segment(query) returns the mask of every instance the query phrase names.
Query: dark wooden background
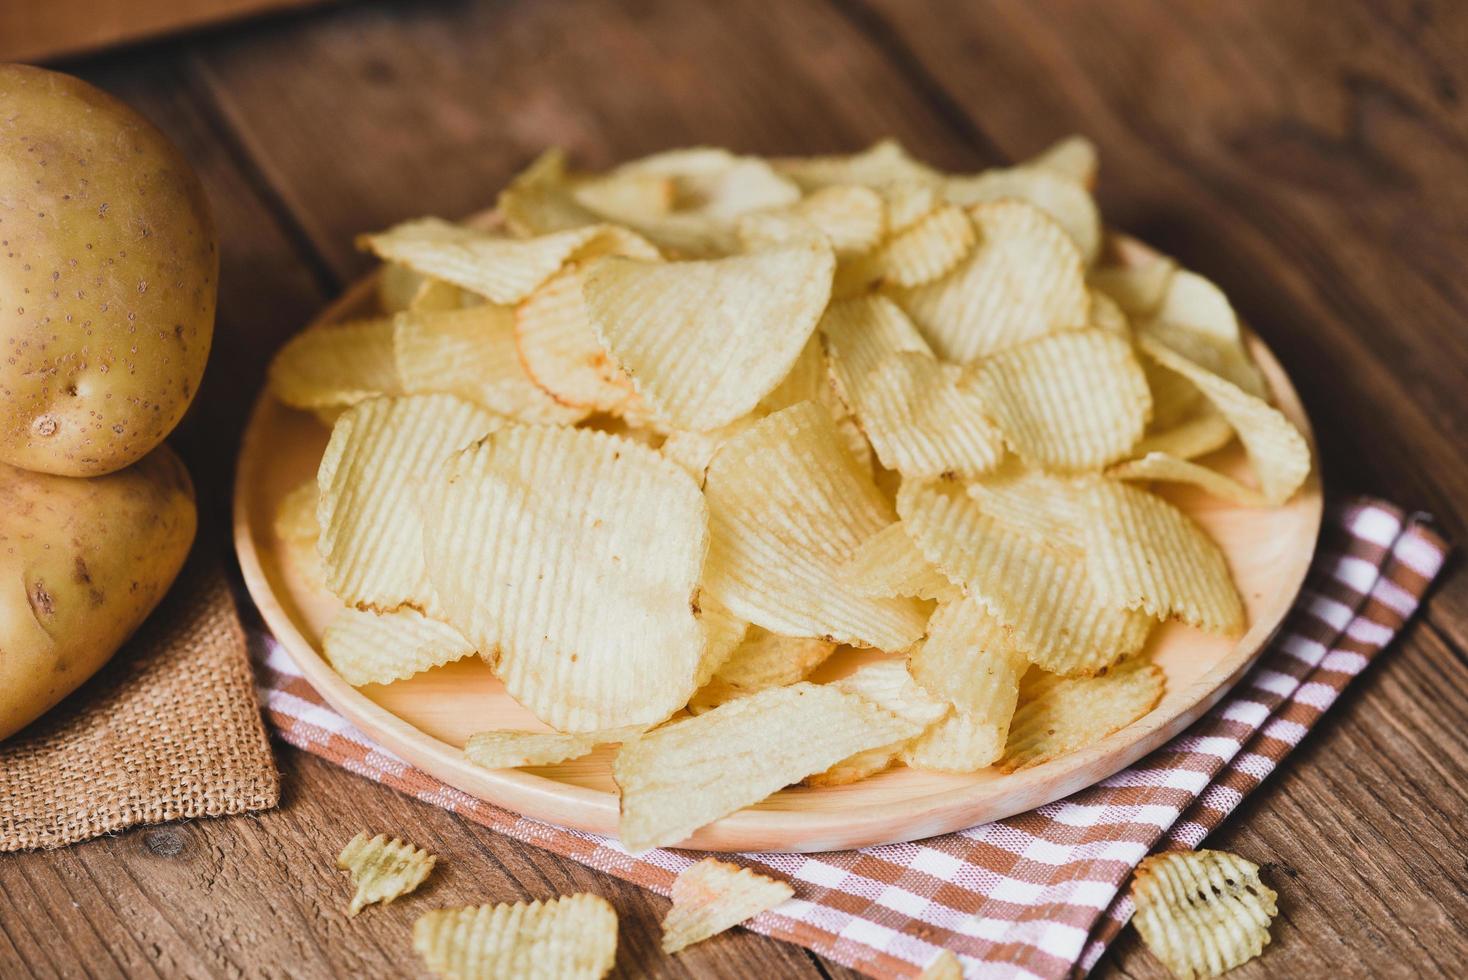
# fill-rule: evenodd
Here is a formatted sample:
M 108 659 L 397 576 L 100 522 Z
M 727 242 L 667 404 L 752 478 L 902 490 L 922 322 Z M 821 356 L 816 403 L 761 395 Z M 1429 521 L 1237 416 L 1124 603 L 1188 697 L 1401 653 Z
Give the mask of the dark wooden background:
M 593 167 L 673 145 L 707 142 L 770 154 L 852 150 L 889 133 L 938 165 L 961 170 L 1020 158 L 1075 130 L 1102 147 L 1101 201 L 1108 218 L 1219 281 L 1293 374 L 1318 427 L 1328 489 L 1376 493 L 1429 512 L 1460 542 L 1468 522 L 1468 92 L 1468 4 L 1445 2 L 1288 2 L 787 0 L 771 2 L 399 2 L 349 3 L 60 64 L 127 99 L 165 128 L 202 171 L 219 217 L 224 263 L 216 350 L 198 406 L 175 440 L 190 456 L 221 551 L 236 436 L 272 350 L 368 264 L 351 246 L 354 234 L 425 212 L 455 216 L 487 205 L 506 178 L 549 143 Z M 348 922 L 335 850 L 361 827 L 404 833 L 445 859 L 425 896 L 438 904 L 544 897 L 582 887 L 608 894 L 624 920 L 619 967 L 625 976 L 843 976 L 849 973 L 798 948 L 738 930 L 668 960 L 656 950 L 663 899 L 530 849 L 280 745 L 285 803 L 268 815 L 141 829 L 53 853 L 0 857 L 0 975 L 376 976 L 418 973 L 407 935 L 422 901 L 406 901 Z M 1283 909 L 1268 954 L 1236 976 L 1454 976 L 1468 963 L 1465 829 L 1468 812 L 1468 576 L 1455 566 L 1397 648 L 1360 680 L 1300 750 L 1218 833 L 1213 843 L 1273 865 Z M 1129 933 L 1109 957 L 1102 976 L 1162 977 L 1162 969 Z

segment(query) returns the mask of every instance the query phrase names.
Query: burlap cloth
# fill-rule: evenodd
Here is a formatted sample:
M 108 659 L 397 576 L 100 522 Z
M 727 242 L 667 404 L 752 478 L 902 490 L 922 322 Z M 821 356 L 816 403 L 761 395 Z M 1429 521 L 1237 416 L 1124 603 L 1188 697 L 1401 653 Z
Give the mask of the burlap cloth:
M 139 824 L 247 812 L 277 805 L 280 785 L 255 695 L 242 627 L 219 559 L 198 546 L 167 597 L 142 628 L 103 670 L 40 720 L 0 745 L 0 852 L 62 846 Z

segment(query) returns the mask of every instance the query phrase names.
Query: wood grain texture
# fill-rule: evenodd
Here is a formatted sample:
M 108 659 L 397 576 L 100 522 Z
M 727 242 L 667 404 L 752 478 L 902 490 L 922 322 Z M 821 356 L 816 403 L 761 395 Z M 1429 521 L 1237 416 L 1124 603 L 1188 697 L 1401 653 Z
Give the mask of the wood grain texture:
M 153 115 L 201 166 L 225 234 L 219 343 L 201 402 L 181 440 L 222 529 L 235 439 L 270 351 L 367 263 L 350 248 L 351 235 L 424 210 L 458 215 L 485 205 L 500 182 L 546 143 L 560 141 L 591 166 L 668 145 L 704 141 L 769 152 L 851 149 L 889 132 L 946 167 L 974 167 L 1024 155 L 1075 129 L 1102 146 L 1101 200 L 1110 218 L 1221 282 L 1286 363 L 1319 427 L 1328 482 L 1431 510 L 1458 542 L 1468 530 L 1468 326 L 1468 195 L 1463 186 L 1468 8 L 1445 0 L 1255 1 L 1201 5 L 1149 0 L 1013 2 L 798 0 L 777 4 L 420 1 L 359 3 L 68 65 Z M 0 975 L 412 975 L 406 903 L 346 923 L 340 912 L 347 891 L 330 858 L 357 828 L 416 830 L 445 856 L 444 895 L 452 900 L 544 896 L 573 882 L 606 893 L 622 915 L 624 976 L 849 976 L 793 947 L 737 931 L 669 960 L 654 952 L 662 899 L 517 844 L 283 747 L 287 802 L 276 814 L 134 831 L 60 852 L 0 858 Z M 1468 709 L 1468 577 L 1457 562 L 1398 647 L 1361 678 L 1298 752 L 1217 835 L 1213 843 L 1282 866 L 1271 874 L 1285 909 L 1266 957 L 1233 976 L 1452 976 L 1468 958 L 1463 936 L 1468 759 L 1461 720 Z M 1102 974 L 1161 978 L 1161 968 L 1128 932 Z

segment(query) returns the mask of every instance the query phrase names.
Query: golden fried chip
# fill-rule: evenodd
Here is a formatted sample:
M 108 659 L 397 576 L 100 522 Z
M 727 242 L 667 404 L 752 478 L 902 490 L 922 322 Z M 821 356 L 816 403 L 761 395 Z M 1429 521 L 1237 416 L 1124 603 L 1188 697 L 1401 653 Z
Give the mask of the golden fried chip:
M 1176 263 L 1169 258 L 1159 256 L 1147 263 L 1100 267 L 1090 273 L 1091 286 L 1114 300 L 1129 317 L 1135 321 L 1151 318 L 1162 305 L 1172 278 L 1178 270 Z
M 720 427 L 748 413 L 787 376 L 805 347 L 828 300 L 834 260 L 828 246 L 821 242 L 805 242 L 719 260 L 654 264 L 621 258 L 604 258 L 587 269 L 582 290 L 598 336 L 652 411 L 678 429 L 705 430 Z
M 455 456 L 425 486 L 423 555 L 448 619 L 482 650 L 500 650 L 498 673 L 510 694 L 545 723 L 565 732 L 657 724 L 685 704 L 692 693 L 706 638 L 692 607 L 708 542 L 708 512 L 694 480 L 655 451 L 634 441 L 593 431 L 511 425 Z
M 1128 317 L 1118 304 L 1106 294 L 1093 289 L 1090 293 L 1091 307 L 1090 317 L 1088 325 L 1096 329 L 1115 334 L 1124 337 L 1130 337 L 1131 327 Z
M 582 178 L 570 184 L 569 191 L 577 202 L 600 215 L 615 221 L 621 216 L 629 216 L 634 220 L 665 215 L 675 207 L 678 190 L 674 178 L 664 174 L 624 172 Z
M 933 600 L 946 600 L 958 597 L 962 593 L 919 550 L 899 520 L 869 537 L 841 567 L 841 579 L 861 594 L 879 597 L 896 597 L 905 596 Z
M 938 180 L 939 174 L 929 166 L 915 159 L 895 140 L 889 138 L 880 141 L 857 154 L 778 159 L 772 162 L 778 171 L 794 180 L 803 190 L 812 191 L 831 185 L 857 185 L 880 188 L 901 184 L 922 183 L 931 184 Z
M 277 536 L 286 541 L 308 541 L 314 544 L 319 534 L 316 511 L 319 493 L 316 481 L 310 478 L 297 486 L 284 497 L 278 506 L 273 526 Z
M 967 484 L 966 491 L 984 513 L 1012 529 L 1055 547 L 1080 553 L 1084 550 L 1084 541 L 1076 499 L 1076 483 L 1073 479 L 1028 467 L 1011 457 L 995 471 Z
M 1235 433 L 1228 420 L 1211 403 L 1204 400 L 1188 415 L 1170 426 L 1147 432 L 1133 448 L 1131 455 L 1137 459 L 1153 453 L 1160 453 L 1186 460 L 1202 456 L 1222 448 L 1233 441 Z
M 952 711 L 951 703 L 931 695 L 911 677 L 904 662 L 899 659 L 874 662 L 863 666 L 851 674 L 834 682 L 832 686 L 847 693 L 858 695 L 924 730 L 941 723 Z M 855 753 L 826 770 L 808 777 L 804 782 L 813 786 L 832 786 L 847 785 L 889 768 L 914 738 L 900 741 Z
M 1089 316 L 1089 295 L 1084 282 L 1082 256 L 1065 232 L 1040 210 L 1017 201 L 997 201 L 975 205 L 969 212 L 979 232 L 979 241 L 966 259 L 944 277 L 911 289 L 894 290 L 894 296 L 941 358 L 966 365 L 984 356 L 1055 331 L 1085 326 Z
M 349 917 L 354 917 L 367 905 L 377 903 L 388 904 L 398 897 L 412 892 L 428 877 L 437 861 L 434 855 L 396 838 L 389 839 L 385 833 L 369 839 L 365 832 L 359 832 L 341 851 L 336 863 L 339 870 L 348 871 L 356 890 L 348 910 Z
M 908 658 L 908 670 L 917 683 L 930 694 L 952 703 L 955 713 L 914 740 L 902 752 L 902 760 L 911 767 L 953 772 L 973 772 L 991 765 L 1002 754 L 1017 701 L 1020 679 L 1030 665 L 1024 654 L 1013 646 L 1002 627 L 976 599 L 965 598 L 940 605 L 929 624 L 927 637 Z
M 576 733 L 500 730 L 479 732 L 471 735 L 464 745 L 464 755 L 471 762 L 485 768 L 494 769 L 552 765 L 589 754 L 598 746 L 623 742 L 640 732 L 641 728 L 630 727 L 622 729 Z
M 839 569 L 868 538 L 894 521 L 892 510 L 858 462 L 839 445 L 837 430 L 828 413 L 814 402 L 803 402 L 767 417 L 725 444 L 710 463 L 704 488 L 710 515 L 710 547 L 704 575 L 707 588 L 739 616 L 771 631 L 790 636 L 807 636 L 887 650 L 900 650 L 922 635 L 926 616 L 917 600 L 869 597 L 844 582 Z
M 1027 675 L 1021 687 L 1020 702 L 1012 720 L 1006 749 L 997 766 L 1006 773 L 1041 764 L 1092 744 L 1138 720 L 1154 708 L 1161 699 L 1165 686 L 1165 674 L 1157 665 L 1138 660 L 1126 660 L 1099 677 L 1065 678 L 1051 674 Z
M 1260 492 L 1218 471 L 1188 460 L 1158 452 L 1151 452 L 1143 456 L 1116 464 L 1106 471 L 1111 478 L 1135 481 L 1154 481 L 1180 483 L 1196 486 L 1218 499 L 1244 506 L 1266 506 L 1267 503 Z
M 393 341 L 396 364 L 408 394 L 450 393 L 469 400 L 499 415 L 531 423 L 572 424 L 585 416 L 588 410 L 560 404 L 532 381 L 520 363 L 516 347 L 514 314 L 511 308 L 489 304 L 458 311 L 402 314 L 397 320 Z
M 317 409 L 348 406 L 372 396 L 401 394 L 403 390 L 393 358 L 393 322 L 388 318 L 314 327 L 296 335 L 281 348 L 272 361 L 269 371 L 270 389 L 281 402 L 294 408 Z
M 946 949 L 940 951 L 928 964 L 924 969 L 918 980 L 963 980 L 963 968 L 955 954 Z
M 697 600 L 697 616 L 705 638 L 705 644 L 696 678 L 696 686 L 703 687 L 740 647 L 751 629 L 750 624 L 736 616 L 720 601 L 706 591 L 701 590 Z
M 394 263 L 384 263 L 378 271 L 376 282 L 376 293 L 379 311 L 384 314 L 389 315 L 408 309 L 425 282 L 425 277 L 405 266 Z
M 1075 245 L 1087 266 L 1096 260 L 1101 245 L 1101 220 L 1096 204 L 1084 185 L 1046 170 L 1032 167 L 1018 167 L 991 170 L 973 176 L 951 177 L 944 182 L 943 191 L 947 201 L 964 206 L 1001 201 L 1023 202 L 1044 213 L 1058 225 Z
M 1143 434 L 1150 409 L 1150 395 L 1144 375 L 1128 340 L 1099 330 L 1073 330 L 1045 337 L 997 354 L 980 364 L 973 382 L 1008 446 L 1029 463 L 1061 470 L 1095 469 L 1125 457 Z
M 425 278 L 414 294 L 408 306 L 408 312 L 425 313 L 453 311 L 483 304 L 485 300 L 481 297 L 466 291 L 457 286 L 440 279 Z
M 1236 313 L 1221 290 L 1202 276 L 1180 268 L 1170 278 L 1161 302 L 1155 312 L 1139 324 L 1140 330 L 1155 337 L 1170 348 L 1259 398 L 1267 397 L 1267 390 L 1261 374 L 1244 347 L 1241 328 Z
M 1021 532 L 991 517 L 958 485 L 941 481 L 927 484 L 904 482 L 896 506 L 911 537 L 931 563 L 978 601 L 1010 632 L 1011 642 L 1035 664 L 1049 671 L 1069 675 L 1092 674 L 1142 647 L 1153 623 L 1149 616 L 1108 604 L 1091 580 L 1084 555 L 1058 541 L 1039 540 L 1031 533 Z
M 940 206 L 943 202 L 938 185 L 928 181 L 919 182 L 907 181 L 883 187 L 881 193 L 886 205 L 886 233 L 895 234 L 908 228 Z
M 420 482 L 448 457 L 502 425 L 503 420 L 453 395 L 423 395 L 365 400 L 342 415 L 334 427 L 318 470 L 320 539 L 318 545 L 331 591 L 351 605 L 386 613 L 408 605 L 432 614 L 438 607 L 424 567 L 419 499 Z
M 1134 873 L 1131 894 L 1136 906 L 1133 922 L 1146 945 L 1173 974 L 1183 980 L 1219 976 L 1260 955 L 1270 941 L 1270 926 L 1278 913 L 1277 893 L 1260 880 L 1258 865 L 1234 854 L 1213 850 L 1167 852 L 1145 858 Z
M 350 685 L 385 684 L 473 655 L 475 648 L 453 627 L 406 607 L 393 612 L 379 613 L 349 608 L 342 609 L 326 628 L 322 637 L 323 655 L 332 666 Z
M 612 771 L 621 793 L 620 839 L 624 847 L 635 852 L 679 842 L 704 825 L 750 804 L 860 751 L 911 737 L 921 729 L 860 698 L 829 687 L 802 682 L 788 687 L 772 688 L 724 704 L 709 712 L 662 726 L 625 744 L 617 756 Z
M 1244 609 L 1222 551 L 1191 518 L 1158 496 L 1126 483 L 1104 479 L 1089 480 L 1078 496 L 1088 564 L 1096 590 L 1109 602 L 1131 609 L 1140 609 L 1160 619 L 1175 617 L 1209 632 L 1235 635 L 1244 627 Z
M 890 236 L 880 247 L 859 261 L 860 275 L 866 282 L 901 288 L 910 288 L 936 280 L 952 270 L 973 248 L 977 237 L 973 222 L 964 209 L 954 205 L 937 207 Z
M 882 197 L 870 188 L 857 186 L 833 186 L 818 190 L 807 197 L 778 209 L 753 212 L 742 216 L 738 222 L 738 234 L 747 248 L 758 248 L 781 244 L 804 238 L 813 233 L 823 235 L 839 258 L 862 254 L 874 248 L 881 239 L 885 228 L 885 207 Z
M 788 883 L 772 879 L 736 865 L 709 857 L 683 870 L 674 881 L 671 891 L 672 905 L 662 923 L 662 950 L 671 954 L 725 931 L 760 913 L 774 908 L 793 896 L 794 890 Z
M 1088 189 L 1093 189 L 1096 182 L 1099 165 L 1097 148 L 1092 141 L 1082 135 L 1073 135 L 1062 139 L 1026 162 L 1023 168 L 1050 172 L 1075 182 Z
M 749 695 L 770 687 L 784 686 L 802 680 L 834 652 L 836 644 L 820 639 L 781 636 L 757 627 L 750 627 L 742 641 L 714 671 L 710 680 L 695 693 L 688 706 L 694 714 L 701 713 L 732 699 Z
M 496 211 L 514 234 L 527 238 L 599 223 L 605 218 L 579 202 L 573 192 L 573 182 L 567 173 L 564 152 L 559 148 L 551 148 L 542 153 L 499 194 L 496 203 Z
M 586 892 L 541 902 L 488 905 L 433 910 L 418 918 L 413 927 L 413 945 L 433 975 L 450 980 L 599 980 L 612 970 L 616 955 L 618 921 L 615 911 L 605 899 Z
M 561 403 L 597 411 L 617 413 L 637 398 L 630 381 L 598 339 L 582 294 L 583 271 L 573 264 L 552 277 L 516 308 L 514 334 L 521 365 L 532 381 Z
M 1251 462 L 1264 499 L 1273 506 L 1286 502 L 1304 482 L 1311 469 L 1311 455 L 1309 445 L 1301 434 L 1279 410 L 1227 380 L 1205 369 L 1152 337 L 1142 336 L 1139 340 L 1142 349 L 1164 367 L 1183 376 L 1197 386 L 1227 420 L 1239 437 Z

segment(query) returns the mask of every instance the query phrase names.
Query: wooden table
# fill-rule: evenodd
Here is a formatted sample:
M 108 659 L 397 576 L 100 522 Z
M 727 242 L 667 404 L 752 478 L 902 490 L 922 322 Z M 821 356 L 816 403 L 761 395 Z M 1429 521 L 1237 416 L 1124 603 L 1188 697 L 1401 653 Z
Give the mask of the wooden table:
M 1377 493 L 1432 512 L 1459 542 L 1468 523 L 1468 109 L 1468 6 L 1444 2 L 1171 4 L 1155 0 L 913 3 L 908 0 L 793 0 L 764 4 L 647 0 L 626 3 L 439 0 L 330 7 L 62 65 L 117 93 L 155 119 L 198 165 L 217 207 L 224 263 L 217 347 L 200 405 L 175 440 L 189 455 L 221 543 L 235 438 L 271 351 L 368 263 L 351 247 L 354 234 L 422 213 L 461 214 L 486 205 L 509 175 L 550 143 L 594 167 L 669 146 L 707 142 L 765 154 L 852 150 L 888 133 L 945 168 L 968 169 L 1025 156 L 1071 130 L 1089 134 L 1102 147 L 1101 201 L 1108 218 L 1219 281 L 1292 372 L 1318 425 L 1328 488 Z M 53 853 L 0 857 L 0 975 L 140 975 L 379 976 L 417 973 L 407 934 L 417 904 L 404 902 L 348 922 L 332 855 L 360 827 L 402 831 L 446 858 L 428 893 L 439 904 L 542 897 L 585 886 L 610 896 L 624 920 L 619 968 L 625 976 L 844 976 L 850 972 L 795 947 L 737 930 L 670 960 L 656 951 L 663 899 L 539 852 L 279 745 L 284 804 L 272 814 L 141 829 Z M 1364 675 L 1292 760 L 1235 815 L 1213 843 L 1277 865 L 1283 907 L 1268 954 L 1236 976 L 1449 976 L 1468 963 L 1468 866 L 1464 859 L 1468 782 L 1468 576 L 1455 567 L 1386 661 Z M 1163 976 L 1160 965 L 1128 934 L 1109 957 L 1102 975 Z

